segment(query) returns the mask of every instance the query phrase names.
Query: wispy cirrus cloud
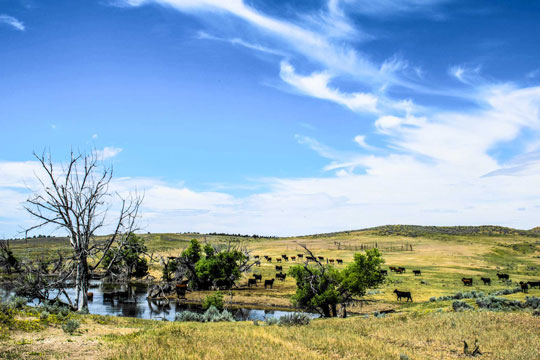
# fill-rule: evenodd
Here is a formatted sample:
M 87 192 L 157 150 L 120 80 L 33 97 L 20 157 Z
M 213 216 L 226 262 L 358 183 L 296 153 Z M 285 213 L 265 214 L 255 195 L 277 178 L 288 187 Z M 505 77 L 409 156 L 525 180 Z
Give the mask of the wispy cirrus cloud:
M 304 94 L 321 99 L 332 101 L 344 106 L 355 112 L 365 112 L 372 113 L 377 112 L 377 104 L 378 100 L 376 96 L 368 93 L 357 92 L 351 93 L 344 93 L 335 88 L 330 88 L 329 83 L 332 77 L 328 72 L 315 72 L 307 76 L 298 75 L 292 65 L 282 61 L 280 75 L 283 81 L 297 89 Z
M 25 31 L 25 27 L 24 23 L 12 16 L 11 16 L 4 14 L 0 14 L 0 24 L 4 24 L 9 26 L 16 30 L 21 31 Z
M 95 155 L 101 160 L 106 160 L 112 158 L 116 156 L 121 152 L 124 150 L 122 148 L 114 147 L 105 147 L 102 149 L 98 149 L 94 151 Z

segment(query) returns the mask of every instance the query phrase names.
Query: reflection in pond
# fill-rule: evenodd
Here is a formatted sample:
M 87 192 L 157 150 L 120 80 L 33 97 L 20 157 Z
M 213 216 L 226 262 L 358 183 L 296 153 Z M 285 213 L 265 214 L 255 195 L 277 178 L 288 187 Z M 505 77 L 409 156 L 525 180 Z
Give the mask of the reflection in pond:
M 169 303 L 165 301 L 153 300 L 147 300 L 147 285 L 141 284 L 132 284 L 102 283 L 97 280 L 92 280 L 89 285 L 90 290 L 93 294 L 92 300 L 89 299 L 89 311 L 91 314 L 133 317 L 147 319 L 164 320 L 173 321 L 175 317 L 176 313 L 187 310 L 200 313 L 205 312 L 199 304 L 177 303 L 173 301 Z M 273 317 L 278 318 L 291 312 L 287 311 L 239 308 L 238 308 L 232 308 L 231 312 L 237 321 L 249 320 L 262 320 Z M 0 299 L 4 299 L 8 297 L 12 294 L 12 290 L 8 284 L 0 284 Z M 69 288 L 65 290 L 70 296 L 74 296 L 75 289 Z M 37 305 L 38 301 L 32 301 L 30 305 Z M 313 317 L 318 317 L 318 314 L 309 314 Z

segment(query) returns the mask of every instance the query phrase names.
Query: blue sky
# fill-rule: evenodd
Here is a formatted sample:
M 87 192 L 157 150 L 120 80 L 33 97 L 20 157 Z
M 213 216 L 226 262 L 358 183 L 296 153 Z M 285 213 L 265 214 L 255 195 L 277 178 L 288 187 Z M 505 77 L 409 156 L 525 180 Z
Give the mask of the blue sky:
M 438 225 L 497 224 L 525 228 L 539 225 L 540 173 L 540 47 L 540 4 L 528 1 L 499 2 L 487 1 L 417 0 L 242 1 L 238 0 L 106 0 L 68 1 L 2 0 L 0 8 L 0 236 L 11 237 L 33 222 L 20 207 L 30 191 L 35 190 L 33 151 L 50 148 L 56 161 L 64 160 L 71 147 L 90 152 L 94 147 L 115 169 L 115 187 L 120 193 L 142 188 L 146 194 L 141 224 L 146 231 L 216 231 L 289 235 L 351 229 L 390 223 L 434 224 Z

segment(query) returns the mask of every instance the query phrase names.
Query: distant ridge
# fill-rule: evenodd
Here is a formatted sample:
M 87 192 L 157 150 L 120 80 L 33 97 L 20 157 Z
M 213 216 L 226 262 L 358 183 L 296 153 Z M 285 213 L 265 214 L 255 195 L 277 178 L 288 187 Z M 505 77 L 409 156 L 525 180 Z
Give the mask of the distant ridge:
M 500 226 L 489 225 L 477 226 L 432 226 L 410 225 L 386 225 L 363 230 L 378 235 L 393 235 L 413 237 L 432 235 L 455 235 L 459 236 L 472 235 L 493 236 L 510 235 L 533 236 L 533 237 L 540 236 L 540 227 L 537 227 L 530 230 L 523 230 Z

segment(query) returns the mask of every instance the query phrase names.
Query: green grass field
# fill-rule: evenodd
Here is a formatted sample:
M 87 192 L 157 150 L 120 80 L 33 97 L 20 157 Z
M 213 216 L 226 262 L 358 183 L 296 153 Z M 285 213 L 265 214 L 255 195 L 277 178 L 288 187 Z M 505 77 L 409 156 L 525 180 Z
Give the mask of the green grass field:
M 389 226 L 374 229 L 288 238 L 260 238 L 191 234 L 144 234 L 148 248 L 159 255 L 178 255 L 193 237 L 208 242 L 243 241 L 254 255 L 278 257 L 284 254 L 292 256 L 302 252 L 301 244 L 308 246 L 316 255 L 344 260 L 344 266 L 353 259 L 353 254 L 363 248 L 376 246 L 382 251 L 386 269 L 390 266 L 404 266 L 407 270 L 405 274 L 390 273 L 386 283 L 366 296 L 367 304 L 349 309 L 349 313 L 366 314 L 371 316 L 342 319 L 320 319 L 304 327 L 256 326 L 251 322 L 209 324 L 187 323 L 166 323 L 141 320 L 86 316 L 80 335 L 69 337 L 53 326 L 34 333 L 16 331 L 7 339 L 0 342 L 0 358 L 9 358 L 4 354 L 14 354 L 20 358 L 39 358 L 30 353 L 41 353 L 44 358 L 69 357 L 57 347 L 47 347 L 48 339 L 54 338 L 69 348 L 71 342 L 85 342 L 89 349 L 84 358 L 141 359 L 264 359 L 268 358 L 315 359 L 400 359 L 401 354 L 410 359 L 442 359 L 463 357 L 463 339 L 471 343 L 477 338 L 484 354 L 480 359 L 540 359 L 540 318 L 532 316 L 530 312 L 490 312 L 478 310 L 460 313 L 453 312 L 450 301 L 429 302 L 429 298 L 475 290 L 491 293 L 498 290 L 516 287 L 519 281 L 540 280 L 540 238 L 537 233 L 495 227 L 481 228 L 423 228 L 400 226 Z M 261 287 L 246 289 L 248 274 L 231 293 L 233 302 L 245 306 L 284 308 L 291 306 L 290 297 L 295 291 L 295 282 L 288 278 L 283 282 L 277 280 L 272 290 Z M 18 256 L 45 256 L 66 248 L 61 239 L 49 239 L 42 243 L 38 240 L 12 242 L 12 248 Z M 269 263 L 262 259 L 262 267 L 255 267 L 253 272 L 262 274 L 264 278 L 274 278 L 276 261 Z M 398 302 L 392 291 L 396 289 L 412 292 L 414 303 Z M 540 296 L 540 289 L 530 289 L 529 294 L 517 293 L 505 297 L 522 300 L 527 296 Z M 382 318 L 374 318 L 373 311 L 395 309 L 398 313 Z M 188 301 L 201 301 L 209 292 L 188 292 Z M 497 281 L 496 272 L 510 273 L 511 285 Z M 461 277 L 473 277 L 473 287 L 462 286 Z M 152 275 L 159 277 L 161 270 L 157 263 L 151 266 Z M 490 277 L 493 285 L 484 287 L 479 277 Z M 294 262 L 281 263 L 285 272 Z M 31 344 L 16 346 L 17 341 L 31 341 Z M 422 276 L 413 276 L 412 269 L 422 271 Z

